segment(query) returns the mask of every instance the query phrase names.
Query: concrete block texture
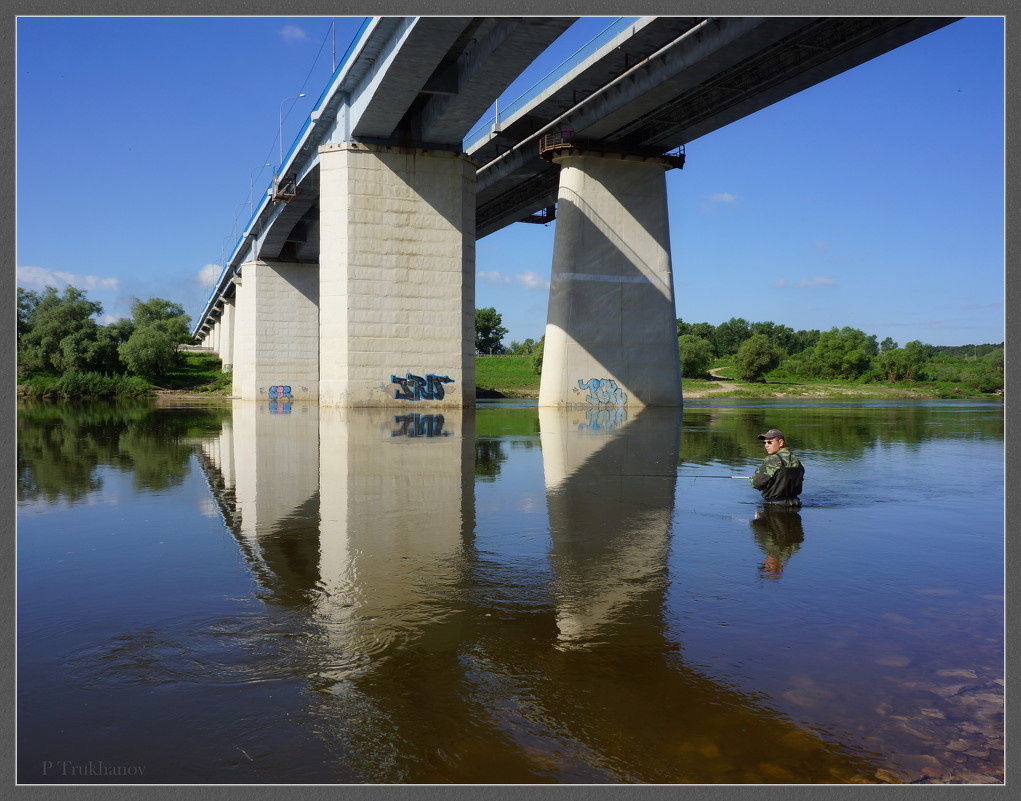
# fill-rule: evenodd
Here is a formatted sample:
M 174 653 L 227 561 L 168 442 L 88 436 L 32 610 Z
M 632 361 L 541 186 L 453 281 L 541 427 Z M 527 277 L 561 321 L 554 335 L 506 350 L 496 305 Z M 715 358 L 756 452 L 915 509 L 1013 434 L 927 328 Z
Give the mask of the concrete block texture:
M 325 406 L 359 407 L 440 405 L 456 407 L 475 405 L 474 354 L 475 168 L 464 155 L 446 151 L 344 143 L 320 148 L 320 324 L 319 403 Z
M 658 160 L 616 155 L 606 156 L 576 152 L 556 159 L 561 169 L 551 283 L 539 401 L 539 406 L 682 406 L 682 397 L 668 223 L 665 165 Z
M 223 310 L 221 318 L 221 327 L 219 347 L 219 355 L 224 368 L 233 364 L 234 348 L 235 316 L 235 298 L 230 298 L 223 301 Z
M 244 400 L 317 400 L 319 393 L 319 271 L 317 265 L 253 261 L 243 264 L 235 302 L 233 348 L 233 395 Z

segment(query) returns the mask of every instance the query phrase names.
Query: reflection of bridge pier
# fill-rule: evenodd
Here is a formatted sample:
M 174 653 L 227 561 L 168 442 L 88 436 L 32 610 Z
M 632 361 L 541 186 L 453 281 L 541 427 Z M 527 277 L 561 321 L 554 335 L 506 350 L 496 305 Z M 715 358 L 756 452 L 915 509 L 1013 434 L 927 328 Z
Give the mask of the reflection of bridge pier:
M 551 545 L 521 562 L 496 560 L 475 543 L 475 413 L 433 407 L 396 415 L 392 410 L 306 407 L 277 415 L 243 401 L 219 445 L 204 449 L 202 461 L 232 530 L 268 605 L 288 607 L 287 625 L 300 637 L 287 649 L 287 671 L 308 681 L 308 724 L 328 744 L 341 776 L 367 782 L 665 782 L 774 781 L 781 771 L 796 779 L 797 766 L 809 753 L 815 770 L 850 776 L 852 760 L 745 695 L 684 664 L 666 614 L 680 419 L 674 410 L 601 408 L 539 410 Z M 741 772 L 760 752 L 760 742 L 775 743 L 775 774 Z M 232 451 L 238 474 L 232 491 L 212 463 Z M 546 555 L 549 568 L 533 569 Z
M 647 409 L 629 413 L 619 409 L 539 409 L 550 523 L 559 642 L 563 647 L 601 641 L 608 629 L 628 625 L 633 619 L 655 620 L 662 605 L 667 580 L 667 559 L 674 502 L 681 417 L 674 411 Z
M 414 641 L 427 648 L 451 648 L 458 638 L 458 615 L 450 608 L 451 594 L 460 578 L 460 556 L 474 529 L 474 418 L 455 409 L 435 409 L 399 414 L 384 410 L 327 408 L 321 410 L 320 472 L 323 486 L 320 510 L 320 574 L 325 596 L 316 611 L 330 632 L 330 650 L 367 657 L 386 644 L 410 645 Z

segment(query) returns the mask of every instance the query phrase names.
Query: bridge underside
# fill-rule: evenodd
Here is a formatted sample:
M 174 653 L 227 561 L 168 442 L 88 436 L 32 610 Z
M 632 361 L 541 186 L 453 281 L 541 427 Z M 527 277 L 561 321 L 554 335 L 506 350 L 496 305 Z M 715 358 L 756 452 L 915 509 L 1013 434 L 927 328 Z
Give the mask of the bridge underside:
M 625 148 L 667 152 L 955 21 L 948 17 L 726 18 L 658 17 L 560 88 L 556 87 L 518 116 L 500 123 L 499 131 L 469 152 L 479 165 L 476 231 L 480 238 L 553 205 L 557 198 L 558 170 L 540 157 L 538 146 L 521 147 L 549 130 L 570 127 L 577 137 Z
M 234 368 L 234 395 L 247 400 L 308 400 L 339 407 L 472 406 L 474 402 L 474 284 L 476 239 L 556 205 L 557 224 L 540 406 L 679 406 L 682 400 L 664 174 L 670 150 L 953 21 L 949 18 L 669 18 L 646 18 L 515 115 L 499 122 L 490 138 L 461 154 L 461 139 L 489 102 L 570 20 L 544 17 L 529 28 L 520 19 L 396 18 L 382 19 L 363 59 L 350 69 L 348 83 L 317 114 L 333 114 L 332 122 L 309 135 L 274 188 L 275 204 L 250 227 L 246 256 L 225 272 L 196 334 Z M 567 129 L 576 148 L 548 161 L 540 157 L 540 137 Z

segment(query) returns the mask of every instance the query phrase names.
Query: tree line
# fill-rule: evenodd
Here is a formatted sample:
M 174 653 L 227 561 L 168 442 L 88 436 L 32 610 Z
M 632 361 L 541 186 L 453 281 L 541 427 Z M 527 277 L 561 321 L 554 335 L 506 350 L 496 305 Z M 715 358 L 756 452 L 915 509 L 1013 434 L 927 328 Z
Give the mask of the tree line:
M 876 336 L 848 326 L 827 330 L 798 330 L 770 321 L 754 322 L 735 317 L 715 326 L 707 322 L 687 323 L 679 317 L 676 321 L 682 376 L 689 378 L 710 378 L 709 369 L 721 359 L 730 359 L 739 378 L 746 381 L 797 379 L 840 380 L 886 382 L 929 382 L 961 385 L 970 390 L 987 393 L 1003 392 L 1004 384 L 1004 344 L 971 344 L 959 346 L 933 346 L 914 339 L 902 347 L 889 336 L 879 342 Z M 476 352 L 485 355 L 530 355 L 535 373 L 541 372 L 544 339 L 515 341 L 505 346 L 501 339 L 508 333 L 496 308 L 476 309 Z
M 959 384 L 973 390 L 990 393 L 1002 391 L 1004 384 L 1004 344 L 933 346 L 914 339 L 902 347 L 889 336 L 879 343 L 876 336 L 848 326 L 827 330 L 796 330 L 773 322 L 749 322 L 741 318 L 733 318 L 717 326 L 706 323 L 689 324 L 677 318 L 677 332 L 683 376 L 695 378 L 708 377 L 709 367 L 718 359 L 730 357 L 739 377 L 747 381 L 765 381 L 767 376 L 776 379 L 834 379 L 885 382 L 930 382 Z
M 985 393 L 1002 392 L 1004 385 L 1004 343 L 955 346 L 933 346 L 914 339 L 901 347 L 889 336 L 879 343 L 876 336 L 848 326 L 823 330 L 796 330 L 773 322 L 752 322 L 736 317 L 720 324 L 676 322 L 682 374 L 689 378 L 707 378 L 714 361 L 730 358 L 741 380 L 836 379 L 864 381 L 953 383 Z M 143 394 L 149 390 L 147 381 L 165 375 L 180 362 L 179 345 L 191 342 L 190 320 L 181 305 L 162 298 L 132 301 L 131 316 L 101 326 L 102 304 L 88 299 L 85 292 L 70 285 L 61 292 L 50 286 L 39 292 L 17 288 L 17 348 L 19 377 L 61 380 L 58 394 Z M 495 308 L 476 309 L 475 344 L 478 354 L 530 356 L 536 373 L 541 371 L 543 340 L 528 339 L 505 346 L 501 341 L 508 332 Z
M 39 292 L 17 288 L 17 352 L 19 377 L 35 381 L 37 390 L 46 387 L 55 394 L 74 396 L 80 391 L 85 394 L 138 395 L 148 391 L 148 379 L 160 378 L 179 363 L 178 345 L 191 342 L 190 319 L 181 305 L 161 298 L 133 299 L 130 318 L 122 318 L 103 326 L 97 320 L 103 313 L 102 304 L 89 299 L 84 291 L 69 285 L 61 292 L 50 286 Z

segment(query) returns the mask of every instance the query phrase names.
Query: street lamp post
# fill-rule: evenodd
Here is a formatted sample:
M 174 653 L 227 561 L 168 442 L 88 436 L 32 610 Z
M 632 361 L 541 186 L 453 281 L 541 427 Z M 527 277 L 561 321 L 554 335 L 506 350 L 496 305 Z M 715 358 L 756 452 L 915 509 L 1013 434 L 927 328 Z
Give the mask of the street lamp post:
M 248 203 L 250 211 L 250 218 L 254 211 L 254 176 L 256 172 L 261 170 L 268 166 L 272 167 L 271 163 L 265 163 L 262 165 L 252 170 L 250 177 L 250 186 L 249 201 Z
M 282 110 L 283 104 L 289 101 L 301 98 L 305 96 L 305 93 L 300 93 L 299 95 L 287 98 L 281 101 L 279 111 L 278 140 L 279 138 L 279 165 L 278 170 L 282 170 L 282 161 L 283 157 L 282 148 Z

